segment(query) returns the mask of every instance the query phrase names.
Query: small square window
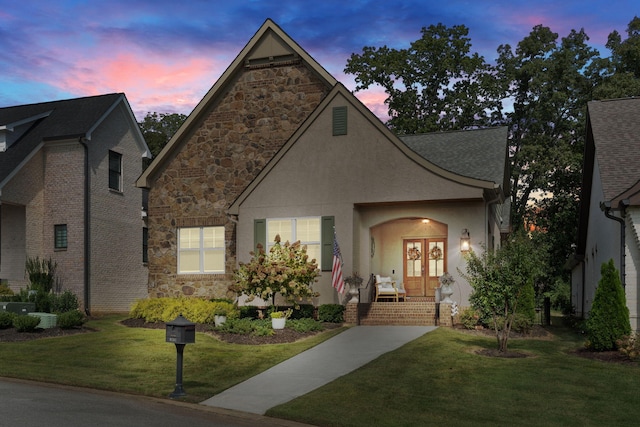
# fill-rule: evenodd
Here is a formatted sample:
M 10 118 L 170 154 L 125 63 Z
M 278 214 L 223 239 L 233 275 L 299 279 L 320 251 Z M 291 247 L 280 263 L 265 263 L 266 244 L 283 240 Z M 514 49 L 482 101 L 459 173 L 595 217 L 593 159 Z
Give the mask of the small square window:
M 67 225 L 65 224 L 54 225 L 54 248 L 58 250 L 59 249 L 67 249 Z
M 118 191 L 122 191 L 122 154 L 113 151 L 109 151 L 109 188 Z

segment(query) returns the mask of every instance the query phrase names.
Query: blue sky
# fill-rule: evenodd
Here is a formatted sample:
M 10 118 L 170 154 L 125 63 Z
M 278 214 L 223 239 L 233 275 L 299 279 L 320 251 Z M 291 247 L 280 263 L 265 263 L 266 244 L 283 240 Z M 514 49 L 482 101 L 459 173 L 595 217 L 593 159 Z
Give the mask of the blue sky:
M 441 1 L 397 0 L 393 1 L 325 0 L 313 2 L 301 0 L 158 0 L 154 1 L 122 0 L 55 0 L 0 0 L 0 107 L 116 92 L 125 93 L 139 120 L 148 112 L 189 113 L 267 18 L 272 19 L 326 69 L 349 88 L 354 89 L 353 77 L 342 72 L 351 53 L 360 53 L 364 46 L 405 48 L 420 36 L 420 28 L 440 23 L 450 26 L 463 24 L 469 28 L 472 47 L 490 62 L 495 60 L 497 47 L 502 44 L 516 45 L 535 25 L 542 24 L 563 37 L 572 29 L 584 29 L 590 38 L 590 44 L 606 57 L 609 53 L 604 46 L 609 33 L 616 30 L 625 37 L 627 25 L 640 10 L 637 0 L 538 0 L 453 0 Z M 385 115 L 384 94 L 377 88 L 356 95 L 379 116 Z

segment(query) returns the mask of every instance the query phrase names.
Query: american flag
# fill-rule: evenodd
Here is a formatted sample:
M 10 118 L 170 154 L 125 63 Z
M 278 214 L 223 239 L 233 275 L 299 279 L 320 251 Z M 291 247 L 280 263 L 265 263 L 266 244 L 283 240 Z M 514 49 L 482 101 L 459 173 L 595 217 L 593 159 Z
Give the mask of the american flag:
M 344 282 L 342 274 L 342 258 L 335 230 L 334 228 L 333 258 L 332 271 L 332 285 L 340 294 L 344 293 Z

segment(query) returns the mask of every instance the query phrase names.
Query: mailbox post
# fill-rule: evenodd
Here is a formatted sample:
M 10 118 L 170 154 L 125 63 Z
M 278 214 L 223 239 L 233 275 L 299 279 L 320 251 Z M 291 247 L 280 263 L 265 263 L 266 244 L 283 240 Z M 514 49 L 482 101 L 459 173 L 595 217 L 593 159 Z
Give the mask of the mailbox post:
M 166 324 L 166 342 L 173 343 L 176 345 L 177 357 L 176 384 L 174 391 L 168 396 L 172 398 L 182 397 L 186 395 L 183 388 L 182 383 L 183 352 L 186 344 L 191 343 L 195 343 L 195 324 L 189 321 L 180 314 L 176 319 Z

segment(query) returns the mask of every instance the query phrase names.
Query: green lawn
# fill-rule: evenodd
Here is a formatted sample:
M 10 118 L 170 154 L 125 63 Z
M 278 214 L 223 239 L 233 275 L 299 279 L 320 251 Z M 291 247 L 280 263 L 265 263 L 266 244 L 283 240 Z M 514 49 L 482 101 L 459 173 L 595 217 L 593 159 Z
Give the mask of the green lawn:
M 489 358 L 475 354 L 475 349 L 496 347 L 495 338 L 475 336 L 447 328 L 441 328 L 422 337 L 313 392 L 270 410 L 268 415 L 324 426 L 635 426 L 640 418 L 640 366 L 610 364 L 581 358 L 570 353 L 582 344 L 581 337 L 563 328 L 553 326 L 554 340 L 510 340 L 510 349 L 528 353 L 531 357 L 516 359 Z M 99 332 L 19 343 L 0 343 L 0 375 L 162 397 L 167 397 L 175 387 L 176 357 L 175 346 L 165 342 L 165 330 L 125 328 L 117 323 L 122 317 L 110 316 L 90 321 L 87 325 Z M 184 387 L 189 403 L 202 401 L 338 333 L 340 328 L 294 344 L 251 346 L 222 343 L 205 334 L 197 334 L 195 344 L 186 345 L 184 355 Z
M 531 357 L 515 359 L 491 358 L 474 354 L 475 349 L 497 347 L 495 338 L 478 337 L 447 328 L 440 328 L 391 353 L 386 354 L 358 370 L 298 399 L 270 410 L 268 415 L 325 426 L 586 426 L 637 426 L 640 422 L 640 370 L 638 366 L 618 365 L 581 358 L 569 353 L 581 345 L 581 338 L 561 328 L 555 328 L 556 337 L 552 340 L 510 340 L 510 349 L 528 353 Z
M 161 397 L 166 397 L 174 390 L 176 378 L 176 346 L 165 342 L 165 329 L 159 330 L 124 327 L 118 323 L 124 316 L 107 316 L 87 323 L 87 327 L 97 329 L 97 332 L 14 343 L 0 343 L 0 376 L 19 378 Z M 196 343 L 187 345 L 184 350 L 183 387 L 188 396 L 184 399 L 191 402 L 199 402 L 319 343 L 343 330 L 343 328 L 328 331 L 297 343 L 259 346 L 240 345 L 223 343 L 203 333 L 196 333 Z

